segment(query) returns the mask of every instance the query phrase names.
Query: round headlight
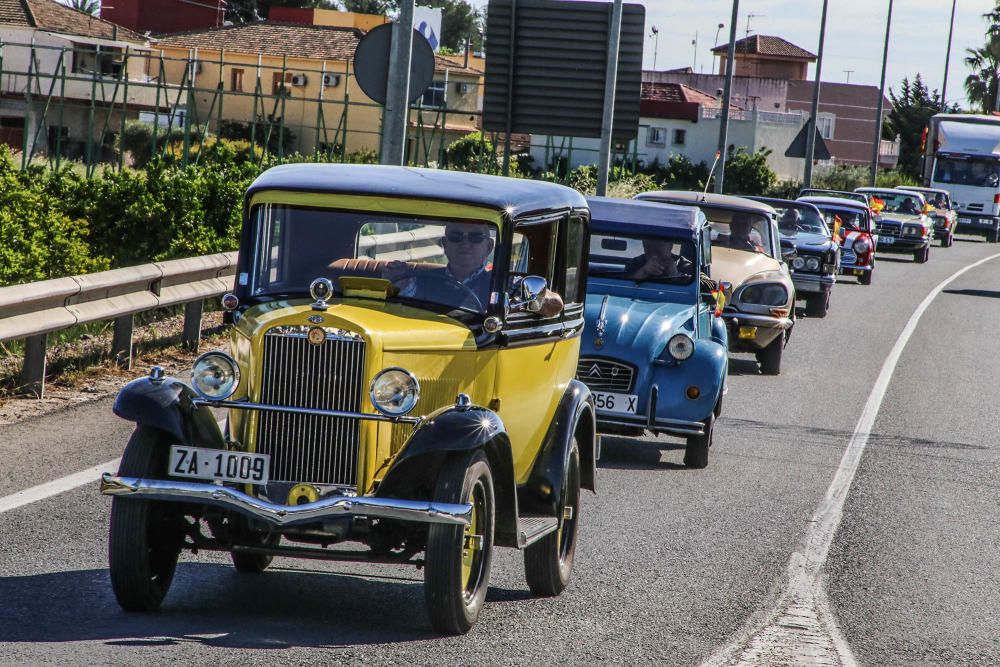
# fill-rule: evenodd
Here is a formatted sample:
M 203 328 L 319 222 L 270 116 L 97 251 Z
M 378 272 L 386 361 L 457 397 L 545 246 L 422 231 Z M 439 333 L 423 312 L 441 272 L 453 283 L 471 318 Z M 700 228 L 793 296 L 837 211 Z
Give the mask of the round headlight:
M 801 257 L 795 257 L 792 261 L 792 269 L 800 270 L 805 267 L 806 261 Z
M 810 271 L 818 271 L 820 267 L 820 262 L 819 258 L 815 257 L 808 257 L 805 261 L 805 268 Z
M 669 355 L 674 359 L 678 361 L 682 361 L 687 359 L 694 353 L 694 343 L 692 339 L 685 334 L 676 334 L 669 339 L 667 347 Z
M 853 245 L 853 249 L 855 253 L 861 255 L 866 254 L 870 250 L 870 246 L 867 240 L 862 238 L 857 240 Z
M 416 405 L 420 396 L 419 382 L 411 373 L 402 368 L 392 367 L 383 370 L 376 375 L 371 384 L 370 391 L 370 399 L 376 410 L 387 416 L 396 417 L 404 415 L 411 411 Z
M 788 294 L 786 289 L 781 285 L 773 284 L 763 287 L 762 294 L 761 303 L 770 306 L 780 306 L 786 303 Z
M 739 300 L 745 303 L 752 304 L 756 304 L 760 303 L 761 293 L 761 287 L 754 285 L 743 290 L 740 295 Z
M 192 371 L 192 388 L 201 396 L 210 400 L 223 400 L 229 397 L 236 391 L 240 379 L 239 368 L 235 361 L 228 355 L 221 352 L 213 351 L 200 356 L 194 363 Z

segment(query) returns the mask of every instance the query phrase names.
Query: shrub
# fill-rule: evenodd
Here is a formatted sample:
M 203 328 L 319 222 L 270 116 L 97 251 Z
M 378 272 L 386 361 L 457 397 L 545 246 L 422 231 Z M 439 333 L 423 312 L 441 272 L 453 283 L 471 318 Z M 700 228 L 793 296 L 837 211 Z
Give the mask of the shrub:
M 87 241 L 88 227 L 86 219 L 68 217 L 54 206 L 58 202 L 47 187 L 44 168 L 33 167 L 21 172 L 17 169 L 6 146 L 0 145 L 0 285 L 16 284 L 101 270 L 109 266 L 105 259 L 94 256 Z
M 744 195 L 761 195 L 771 189 L 777 181 L 777 176 L 767 163 L 767 156 L 772 152 L 768 149 L 759 150 L 753 153 L 749 153 L 741 147 L 730 152 L 726 162 L 724 184 L 724 189 L 727 194 Z

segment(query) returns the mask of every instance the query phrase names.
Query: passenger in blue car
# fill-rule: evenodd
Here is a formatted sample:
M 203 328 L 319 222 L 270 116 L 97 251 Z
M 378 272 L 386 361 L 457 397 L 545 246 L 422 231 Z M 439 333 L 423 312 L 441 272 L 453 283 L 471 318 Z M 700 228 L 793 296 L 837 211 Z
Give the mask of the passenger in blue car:
M 655 239 L 642 239 L 644 253 L 628 261 L 625 266 L 624 272 L 631 280 L 640 281 L 662 278 L 692 277 L 692 262 L 688 259 L 673 253 L 674 246 L 672 242 Z

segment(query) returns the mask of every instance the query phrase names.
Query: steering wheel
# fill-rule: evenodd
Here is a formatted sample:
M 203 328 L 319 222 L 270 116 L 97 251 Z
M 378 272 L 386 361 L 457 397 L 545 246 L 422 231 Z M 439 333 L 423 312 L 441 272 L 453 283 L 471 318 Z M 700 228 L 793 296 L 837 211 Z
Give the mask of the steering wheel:
M 455 299 L 446 296 L 442 301 L 447 305 L 453 305 L 457 307 L 472 309 L 479 311 L 483 310 L 482 302 L 473 290 L 466 285 L 441 271 L 416 270 L 406 272 L 391 279 L 392 284 L 399 288 L 408 281 L 412 281 L 417 295 L 424 293 L 454 295 L 459 298 Z

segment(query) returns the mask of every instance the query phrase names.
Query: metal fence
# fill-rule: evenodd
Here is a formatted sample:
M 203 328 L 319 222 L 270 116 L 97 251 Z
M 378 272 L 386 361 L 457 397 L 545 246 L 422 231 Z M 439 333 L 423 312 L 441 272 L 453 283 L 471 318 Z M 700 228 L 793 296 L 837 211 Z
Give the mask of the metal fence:
M 284 57 L 280 65 L 221 51 L 209 58 L 191 48 L 185 57 L 171 57 L 153 48 L 105 52 L 88 45 L 58 46 L 0 41 L 0 93 L 12 115 L 0 115 L 0 140 L 21 151 L 22 167 L 38 156 L 57 168 L 63 160 L 81 161 L 90 176 L 98 165 L 120 169 L 129 164 L 129 156 L 138 148 L 152 156 L 171 153 L 183 164 L 200 159 L 199 143 L 207 136 L 246 140 L 254 153 L 270 153 L 280 162 L 293 153 L 331 161 L 359 160 L 377 155 L 381 138 L 381 107 L 359 92 L 350 62 L 328 67 L 324 61 L 308 67 Z M 409 163 L 423 166 L 444 164 L 449 143 L 481 127 L 480 79 L 458 66 L 440 71 L 422 98 L 411 107 L 407 146 Z M 130 144 L 130 125 L 137 120 L 145 123 L 148 146 Z M 471 163 L 483 171 L 496 171 L 496 161 L 485 156 Z M 483 135 L 480 150 L 497 145 L 495 136 Z
M 20 383 L 25 390 L 40 397 L 44 394 L 47 338 L 49 333 L 100 320 L 115 320 L 112 353 L 121 365 L 130 366 L 132 357 L 133 318 L 135 314 L 167 306 L 186 305 L 182 339 L 187 346 L 196 349 L 199 341 L 204 300 L 221 295 L 232 287 L 237 254 L 233 252 L 143 265 L 79 276 L 62 278 L 0 288 L 0 341 L 24 339 L 26 343 Z

